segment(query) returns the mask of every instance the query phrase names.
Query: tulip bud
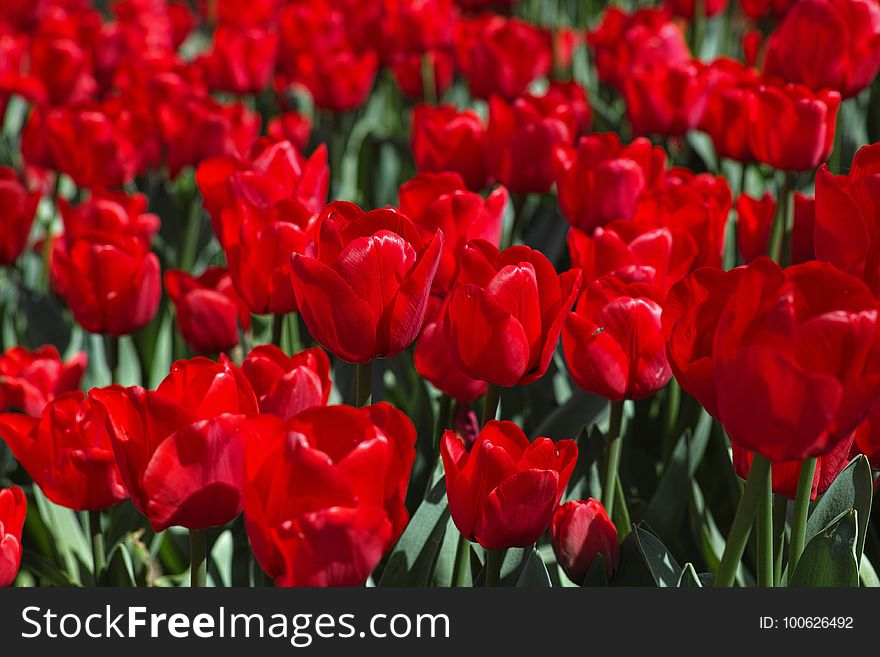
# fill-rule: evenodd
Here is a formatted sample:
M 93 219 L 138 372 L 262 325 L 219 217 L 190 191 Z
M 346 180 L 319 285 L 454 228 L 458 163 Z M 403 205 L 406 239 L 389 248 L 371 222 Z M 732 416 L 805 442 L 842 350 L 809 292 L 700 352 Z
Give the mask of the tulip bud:
M 5 489 L 0 489 L 0 587 L 10 586 L 14 581 L 20 565 L 22 550 L 21 542 L 27 507 L 26 497 L 21 489 L 16 487 Z
M 559 564 L 570 580 L 576 584 L 581 584 L 589 571 L 595 558 L 601 554 L 604 560 L 606 574 L 610 578 L 617 569 L 619 550 L 617 529 L 608 517 L 605 509 L 599 501 L 592 498 L 585 500 L 570 501 L 558 507 L 554 513 L 550 529 L 551 544 Z

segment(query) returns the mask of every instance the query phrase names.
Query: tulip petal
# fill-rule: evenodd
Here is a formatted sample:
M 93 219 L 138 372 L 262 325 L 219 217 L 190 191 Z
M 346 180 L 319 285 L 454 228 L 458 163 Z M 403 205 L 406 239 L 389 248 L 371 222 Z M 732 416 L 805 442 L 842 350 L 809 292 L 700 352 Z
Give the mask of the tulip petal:
M 501 549 L 530 546 L 538 540 L 550 524 L 554 508 L 558 505 L 557 494 L 559 475 L 556 471 L 532 469 L 519 472 L 504 480 L 486 499 L 482 506 L 474 530 L 477 541 L 486 549 Z

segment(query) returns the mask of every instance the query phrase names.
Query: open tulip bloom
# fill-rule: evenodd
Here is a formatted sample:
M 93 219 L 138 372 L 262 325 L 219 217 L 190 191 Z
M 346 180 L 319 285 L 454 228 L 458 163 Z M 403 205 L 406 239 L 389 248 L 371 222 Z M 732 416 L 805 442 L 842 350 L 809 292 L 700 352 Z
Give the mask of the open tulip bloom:
M 668 0 L 627 4 L 509 0 L 0 0 L 0 586 L 552 586 L 880 587 L 877 514 L 871 511 L 880 458 L 880 0 Z

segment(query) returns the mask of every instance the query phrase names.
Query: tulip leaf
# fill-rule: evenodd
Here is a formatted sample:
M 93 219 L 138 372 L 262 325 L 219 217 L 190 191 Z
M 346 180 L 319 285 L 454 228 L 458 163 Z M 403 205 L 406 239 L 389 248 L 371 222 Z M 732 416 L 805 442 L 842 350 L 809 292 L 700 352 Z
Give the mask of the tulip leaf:
M 459 533 L 450 516 L 447 521 L 446 530 L 437 554 L 436 563 L 433 574 L 432 585 L 439 587 L 449 587 L 454 585 L 453 577 L 459 542 Z M 473 582 L 469 556 L 465 563 L 465 571 L 462 576 L 462 581 L 469 585 Z M 471 548 L 470 542 L 465 541 L 464 548 L 470 552 Z
M 585 587 L 608 587 L 608 579 L 605 559 L 603 554 L 599 553 L 594 558 L 587 572 L 581 585 Z
M 33 493 L 37 508 L 47 528 L 54 538 L 54 545 L 65 565 L 69 577 L 76 583 L 81 583 L 80 565 L 85 566 L 86 570 L 90 570 L 92 562 L 91 551 L 75 512 L 50 502 L 37 486 L 33 486 Z
M 855 550 L 858 534 L 858 512 L 854 509 L 849 509 L 843 513 L 808 542 L 789 581 L 789 587 L 857 587 L 859 582 L 859 568 Z
M 634 531 L 638 548 L 655 582 L 657 587 L 677 587 L 682 575 L 682 569 L 661 541 L 653 534 L 637 526 Z
M 100 585 L 108 585 L 111 581 L 114 586 L 138 587 L 133 560 L 128 548 L 124 542 L 121 542 L 116 545 L 108 556 L 107 570 L 103 579 Z
M 880 587 L 880 580 L 872 564 L 865 554 L 862 554 L 859 566 L 859 574 L 862 587 L 875 588 Z
M 541 556 L 537 550 L 533 548 L 529 552 L 515 587 L 520 588 L 547 588 L 552 587 L 552 585 L 547 568 Z
M 533 438 L 542 436 L 549 437 L 555 440 L 562 439 L 568 439 L 578 436 L 585 427 L 589 427 L 595 424 L 607 415 L 609 406 L 607 399 L 576 389 L 569 400 L 564 404 L 548 415 L 545 419 L 531 434 Z
M 702 588 L 703 584 L 692 563 L 689 562 L 685 564 L 677 585 L 678 588 Z
M 431 580 L 438 553 L 446 531 L 449 515 L 444 478 L 435 485 L 415 512 L 406 528 L 390 554 L 376 586 L 427 586 Z
M 870 464 L 864 455 L 859 455 L 838 475 L 815 506 L 807 522 L 806 537 L 807 542 L 820 533 L 836 518 L 849 509 L 855 509 L 858 513 L 858 531 L 856 543 L 856 560 L 860 558 L 863 552 L 871 510 L 873 494 L 873 482 Z
M 234 542 L 231 530 L 227 529 L 220 534 L 212 546 L 210 561 L 212 571 L 216 568 L 216 577 L 220 581 L 214 581 L 215 586 L 219 586 L 228 587 L 232 585 L 232 567 Z

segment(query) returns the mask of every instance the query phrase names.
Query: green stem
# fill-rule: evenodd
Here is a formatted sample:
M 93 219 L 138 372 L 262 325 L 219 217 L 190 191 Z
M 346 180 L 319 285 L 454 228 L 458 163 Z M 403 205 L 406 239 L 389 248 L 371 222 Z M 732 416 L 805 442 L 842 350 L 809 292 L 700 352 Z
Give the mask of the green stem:
M 767 254 L 783 267 L 789 266 L 791 259 L 791 234 L 793 222 L 793 196 L 796 180 L 796 173 L 786 172 L 778 193 L 777 204 L 777 210 L 773 225 Z
M 756 528 L 757 536 L 757 550 L 758 554 L 757 565 L 758 585 L 762 587 L 774 587 L 774 549 L 772 482 L 772 467 L 769 467 L 760 483 L 761 487 L 759 494 Z M 755 460 L 764 458 L 756 454 L 753 458 L 753 465 Z
M 801 467 L 794 506 L 789 554 L 788 570 L 789 578 L 793 575 L 799 559 L 804 550 L 806 539 L 806 528 L 814 478 L 817 464 L 817 457 L 812 457 L 804 461 Z
M 197 195 L 191 199 L 185 229 L 184 240 L 181 248 L 178 265 L 183 271 L 191 273 L 195 262 L 201 228 L 201 205 Z
M 615 488 L 615 506 L 614 508 L 617 519 L 614 523 L 618 530 L 618 539 L 621 541 L 631 532 L 632 524 L 621 480 L 617 476 Z
M 749 473 L 725 546 L 722 558 L 714 583 L 715 587 L 729 587 L 733 585 L 737 569 L 746 546 L 762 491 L 762 486 L 770 470 L 770 462 L 755 454 Z
M 470 557 L 470 545 L 468 540 L 460 533 L 457 546 L 451 582 L 453 587 L 462 587 L 466 586 L 466 580 L 465 576 L 467 572 L 467 568 Z
M 484 405 L 481 426 L 485 426 L 490 421 L 495 419 L 499 405 L 501 390 L 500 386 L 490 383 L 487 388 L 487 392 L 484 398 Z
M 774 552 L 774 586 L 780 586 L 782 574 L 783 555 L 785 543 L 786 513 L 787 513 L 788 500 L 784 495 L 774 493 L 773 512 Z
M 707 20 L 705 8 L 705 0 L 695 0 L 694 7 L 694 16 L 692 24 L 692 52 L 694 57 L 698 59 L 700 58 Z
M 434 447 L 434 457 L 435 461 L 439 457 L 440 451 L 440 444 L 443 434 L 450 424 L 450 415 L 452 407 L 452 397 L 444 393 L 440 398 L 435 426 Z
M 295 313 L 291 313 L 287 315 L 287 320 L 286 324 L 288 329 L 289 341 L 291 353 L 299 353 L 303 348 L 299 323 L 299 316 Z
M 485 583 L 485 587 L 496 587 L 500 585 L 501 581 L 501 569 L 505 554 L 505 550 L 486 550 L 486 557 L 485 568 L 486 572 Z
M 677 428 L 681 404 L 681 389 L 676 379 L 672 378 L 667 386 L 667 400 L 664 433 L 669 441 L 674 443 L 676 427 Z
M 106 568 L 106 561 L 104 540 L 101 521 L 101 511 L 89 511 L 88 513 L 93 563 L 93 572 L 94 582 L 96 586 L 101 586 L 103 581 L 103 575 Z
M 356 406 L 362 406 L 371 404 L 372 390 L 372 360 L 366 363 L 357 365 L 356 384 Z
M 435 79 L 433 62 L 430 54 L 426 52 L 422 58 L 421 69 L 423 93 L 423 97 L 426 104 L 434 106 L 437 102 L 437 88 Z
M 105 355 L 107 364 L 110 374 L 112 383 L 120 383 L 119 378 L 119 337 L 107 334 L 105 334 Z
M 609 431 L 607 438 L 608 442 L 605 465 L 605 474 L 602 492 L 602 503 L 609 517 L 612 517 L 614 507 L 616 480 L 617 482 L 622 446 L 622 433 L 623 401 L 612 401 L 610 409 Z
M 191 581 L 191 587 L 204 587 L 206 582 L 207 564 L 207 544 L 205 530 L 194 530 L 190 529 L 190 551 L 191 563 L 190 567 Z
M 271 337 L 271 343 L 279 348 L 283 348 L 281 343 L 282 339 L 284 323 L 284 314 L 275 314 L 272 316 Z

